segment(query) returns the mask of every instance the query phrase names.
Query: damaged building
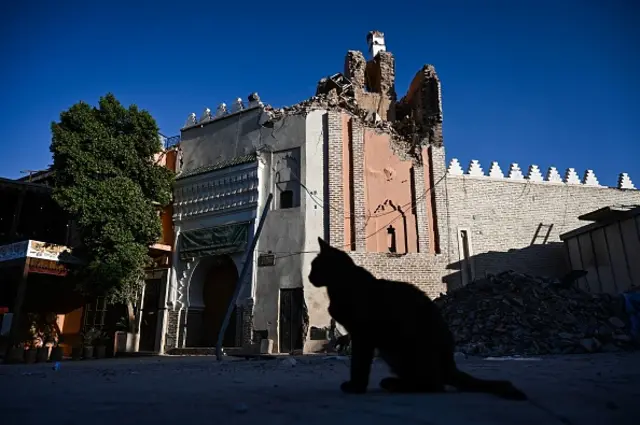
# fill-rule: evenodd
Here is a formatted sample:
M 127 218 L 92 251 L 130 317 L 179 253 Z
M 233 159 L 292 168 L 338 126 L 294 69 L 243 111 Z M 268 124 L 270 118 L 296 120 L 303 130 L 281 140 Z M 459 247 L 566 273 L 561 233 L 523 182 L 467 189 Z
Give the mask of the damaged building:
M 284 109 L 264 105 L 255 92 L 245 102 L 238 98 L 229 108 L 223 103 L 213 112 L 206 108 L 199 118 L 192 113 L 181 131 L 179 172 L 174 189 L 174 220 L 175 240 L 169 290 L 165 348 L 213 347 L 236 284 L 242 286 L 224 342 L 225 347 L 259 347 L 268 352 L 317 351 L 325 344 L 331 324 L 325 291 L 313 287 L 307 279 L 320 235 L 349 254 L 378 277 L 412 282 L 433 297 L 464 284 L 485 273 L 509 269 L 547 275 L 561 275 L 568 268 L 559 235 L 580 226 L 577 216 L 611 204 L 640 204 L 640 194 L 625 173 L 616 188 L 602 187 L 591 169 L 581 178 L 570 168 L 563 177 L 553 166 L 545 176 L 535 164 L 525 171 L 513 163 L 505 174 L 495 162 L 486 173 L 476 160 L 464 171 L 457 159 L 446 161 L 440 79 L 432 65 L 426 65 L 417 72 L 406 94 L 398 100 L 395 90 L 395 59 L 386 48 L 384 34 L 376 30 L 368 33 L 368 59 L 359 51 L 347 51 L 343 72 L 321 78 L 314 97 Z M 269 192 L 274 195 L 246 280 L 238 283 L 238 276 Z

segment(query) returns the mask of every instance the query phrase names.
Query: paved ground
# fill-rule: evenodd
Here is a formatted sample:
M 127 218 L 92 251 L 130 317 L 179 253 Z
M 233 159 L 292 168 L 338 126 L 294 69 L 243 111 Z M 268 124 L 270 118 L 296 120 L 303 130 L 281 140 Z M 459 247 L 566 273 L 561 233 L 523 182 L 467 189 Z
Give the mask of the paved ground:
M 640 423 L 640 353 L 543 357 L 538 361 L 493 361 L 481 359 L 460 359 L 461 368 L 481 376 L 508 378 L 528 393 L 532 400 L 528 402 L 510 402 L 485 394 L 392 395 L 376 390 L 361 396 L 345 396 L 337 388 L 348 374 L 348 360 L 341 358 L 297 357 L 293 366 L 290 359 L 216 362 L 214 357 L 170 357 L 100 360 L 62 363 L 59 371 L 54 371 L 51 364 L 0 366 L 0 423 L 6 425 L 53 424 L 57 425 L 78 424 L 225 424 L 296 425 L 317 424 L 446 424 L 537 425 L 576 424 L 619 425 Z M 374 383 L 386 374 L 385 365 L 377 363 L 374 368 Z

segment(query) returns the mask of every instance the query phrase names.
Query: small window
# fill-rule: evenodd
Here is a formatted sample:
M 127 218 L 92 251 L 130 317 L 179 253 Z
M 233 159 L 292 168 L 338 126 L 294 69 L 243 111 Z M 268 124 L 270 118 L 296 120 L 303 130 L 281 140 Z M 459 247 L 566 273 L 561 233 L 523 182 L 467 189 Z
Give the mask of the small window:
M 388 248 L 389 252 L 394 253 L 398 252 L 397 251 L 397 247 L 396 234 L 395 228 L 393 226 L 389 225 L 387 229 L 387 234 L 389 235 L 388 240 Z
M 106 317 L 107 307 L 106 299 L 103 297 L 97 297 L 95 302 L 86 304 L 85 308 L 84 323 L 85 329 L 94 328 L 100 329 L 104 326 Z
M 281 209 L 285 209 L 292 208 L 293 206 L 294 195 L 292 190 L 283 190 L 285 191 L 280 192 L 280 207 Z

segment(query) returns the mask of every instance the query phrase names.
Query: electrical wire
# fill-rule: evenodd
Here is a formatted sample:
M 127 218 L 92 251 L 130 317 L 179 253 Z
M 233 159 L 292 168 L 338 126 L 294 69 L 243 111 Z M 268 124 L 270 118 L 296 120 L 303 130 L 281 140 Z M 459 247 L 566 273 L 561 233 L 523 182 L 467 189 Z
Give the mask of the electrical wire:
M 320 251 L 307 251 L 287 252 L 259 251 L 259 253 L 274 254 L 277 259 L 308 253 L 317 253 Z M 428 188 L 418 197 L 414 200 L 404 205 L 416 203 L 424 198 L 446 178 L 446 172 L 441 178 Z M 403 217 L 400 213 L 399 215 L 387 223 L 370 234 L 364 237 L 364 240 L 367 240 L 380 232 L 399 219 Z M 300 181 L 296 178 L 301 185 L 307 192 L 311 196 L 313 196 Z M 353 245 L 351 243 L 338 247 L 341 248 L 347 248 Z M 319 206 L 323 207 L 325 205 L 319 204 Z M 285 255 L 276 255 L 278 254 L 287 254 Z M 391 211 L 396 212 L 397 210 Z M 383 214 L 382 216 L 387 214 Z

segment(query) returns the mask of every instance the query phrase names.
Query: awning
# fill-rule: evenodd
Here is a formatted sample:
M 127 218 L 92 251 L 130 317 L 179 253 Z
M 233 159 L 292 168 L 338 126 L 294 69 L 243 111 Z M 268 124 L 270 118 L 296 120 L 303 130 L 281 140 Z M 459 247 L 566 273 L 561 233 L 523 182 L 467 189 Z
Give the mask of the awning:
M 249 228 L 250 221 L 244 222 L 180 232 L 179 249 L 179 255 L 182 260 L 207 256 L 227 254 L 245 251 L 248 242 Z

